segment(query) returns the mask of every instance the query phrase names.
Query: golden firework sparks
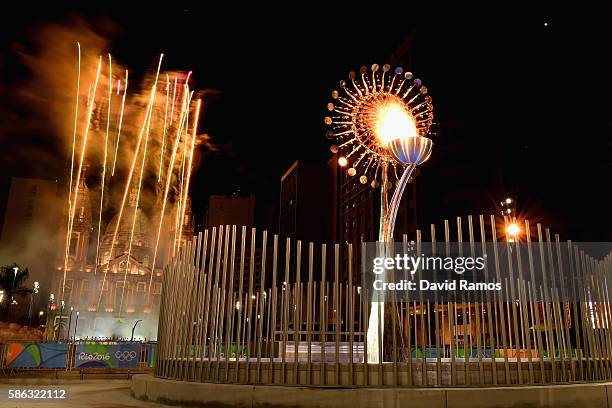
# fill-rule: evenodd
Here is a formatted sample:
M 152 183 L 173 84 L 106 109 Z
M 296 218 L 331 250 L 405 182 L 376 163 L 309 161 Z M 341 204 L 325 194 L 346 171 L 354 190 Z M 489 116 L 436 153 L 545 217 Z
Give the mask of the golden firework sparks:
M 72 207 L 69 212 L 69 217 L 68 221 L 69 225 L 67 233 L 65 257 L 63 274 L 62 287 L 60 301 L 63 301 L 65 289 L 66 273 L 68 265 L 68 258 L 70 247 L 70 242 L 72 235 L 72 230 L 74 218 L 76 211 L 77 201 L 79 188 L 81 181 L 82 172 L 84 163 L 92 113 L 93 109 L 96 92 L 102 64 L 102 57 L 100 56 L 95 80 L 89 103 L 82 145 L 76 182 L 73 189 L 74 193 L 72 203 Z
M 105 137 L 103 169 L 101 184 L 101 194 L 100 199 L 99 214 L 97 238 L 96 253 L 94 271 L 94 275 L 96 275 L 99 257 L 100 240 L 101 234 L 102 219 L 104 196 L 106 176 L 108 144 L 108 140 L 110 125 L 111 106 L 112 94 L 112 58 L 110 54 L 108 54 L 109 68 L 109 83 L 108 96 L 107 119 Z
M 119 119 L 118 118 L 119 123 L 118 123 L 116 140 L 115 151 L 113 162 L 112 170 L 111 172 L 111 176 L 114 176 L 116 163 L 118 152 L 120 138 L 123 121 L 123 117 L 125 104 L 125 100 L 127 91 L 128 83 L 128 72 L 126 69 L 125 74 L 125 83 L 120 112 Z

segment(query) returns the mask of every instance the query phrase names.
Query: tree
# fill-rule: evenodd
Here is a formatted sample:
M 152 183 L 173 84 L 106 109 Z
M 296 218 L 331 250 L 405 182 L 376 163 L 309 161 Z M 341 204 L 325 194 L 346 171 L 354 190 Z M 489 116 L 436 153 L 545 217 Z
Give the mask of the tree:
M 11 265 L 7 265 L 0 267 L 0 289 L 4 291 L 5 295 L 7 320 L 8 319 L 11 302 L 14 298 L 14 294 L 19 294 L 30 293 L 32 290 L 24 286 L 29 276 L 29 270 L 26 268 L 21 268 L 18 264 L 14 263 Z M 16 275 L 15 273 L 15 268 L 18 268 Z

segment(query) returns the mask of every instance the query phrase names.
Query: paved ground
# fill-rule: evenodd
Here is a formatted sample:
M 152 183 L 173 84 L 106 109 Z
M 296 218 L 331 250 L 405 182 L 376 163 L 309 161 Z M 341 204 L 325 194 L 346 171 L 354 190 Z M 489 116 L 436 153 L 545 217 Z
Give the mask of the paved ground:
M 121 380 L 111 379 L 79 380 L 40 380 L 34 381 L 25 379 L 9 380 L 3 380 L 0 384 L 0 408 L 12 408 L 16 407 L 33 408 L 132 408 L 140 407 L 164 408 L 169 406 L 159 404 L 140 401 L 132 398 L 130 394 L 130 387 L 131 381 L 126 379 Z M 57 389 L 66 388 L 68 397 L 64 400 L 22 400 L 8 399 L 8 389 L 17 389 L 51 389 Z

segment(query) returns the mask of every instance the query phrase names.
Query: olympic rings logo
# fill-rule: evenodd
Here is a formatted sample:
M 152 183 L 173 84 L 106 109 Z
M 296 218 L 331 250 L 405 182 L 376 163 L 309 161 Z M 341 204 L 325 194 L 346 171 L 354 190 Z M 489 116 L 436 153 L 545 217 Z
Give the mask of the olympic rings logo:
M 126 350 L 124 351 L 119 350 L 114 353 L 115 358 L 119 361 L 131 361 L 137 357 L 137 355 L 136 351 L 128 351 Z

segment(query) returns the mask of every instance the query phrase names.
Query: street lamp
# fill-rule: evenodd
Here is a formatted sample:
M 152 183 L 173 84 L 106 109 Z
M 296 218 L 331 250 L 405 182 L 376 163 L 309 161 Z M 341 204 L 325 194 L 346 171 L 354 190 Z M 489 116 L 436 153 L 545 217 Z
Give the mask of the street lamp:
M 14 290 L 14 288 L 16 277 L 18 273 L 19 269 L 19 267 L 15 266 L 14 268 L 13 266 L 14 274 L 14 278 L 12 284 L 12 290 Z
M 500 202 L 501 208 L 501 212 L 502 216 L 506 217 L 513 217 L 515 214 L 514 204 L 514 200 L 512 198 L 508 197 Z
M 10 299 L 7 299 L 7 321 L 11 320 L 10 319 L 10 307 L 14 304 L 16 304 L 16 301 L 14 299 L 14 290 L 16 279 L 19 269 L 19 267 L 15 266 L 14 268 L 13 266 L 14 276 L 12 282 L 11 290 L 10 295 Z
M 32 327 L 31 326 L 33 307 L 33 296 L 39 292 L 39 282 L 35 281 L 34 284 L 33 290 L 30 294 L 30 301 L 28 313 L 29 322 L 28 327 Z
M 513 242 L 517 241 L 517 239 L 521 231 L 520 227 L 516 222 L 512 222 L 506 226 L 506 233 L 509 238 L 509 242 Z
M 508 242 L 514 242 L 518 241 L 519 236 L 521 232 L 521 229 L 516 217 L 517 214 L 515 206 L 515 202 L 516 201 L 509 197 L 501 201 L 501 213 L 504 219 L 505 225 L 505 231 Z
M 348 80 L 339 81 L 342 94 L 335 89 L 331 95 L 334 101 L 326 105 L 332 116 L 326 116 L 323 122 L 332 128 L 325 135 L 336 142 L 329 150 L 339 155 L 338 164 L 342 167 L 348 166 L 351 158 L 351 164 L 347 171 L 349 178 L 361 174 L 358 179 L 361 184 L 370 183 L 372 188 L 381 187 L 381 205 L 379 242 L 392 243 L 396 217 L 405 187 L 410 180 L 415 168 L 429 159 L 434 144 L 428 137 L 430 127 L 433 123 L 433 105 L 427 89 L 419 79 L 414 79 L 412 72 L 404 72 L 403 68 L 399 67 L 390 72 L 390 66 L 374 64 L 370 69 L 364 66 L 360 68 L 359 73 L 350 72 Z M 380 362 L 379 349 L 379 327 L 384 329 L 384 316 L 379 320 L 379 310 L 384 309 L 384 302 L 373 302 L 369 316 L 367 362 L 374 363 Z M 393 186 L 392 179 L 395 179 L 395 189 L 389 201 L 389 191 Z
M 57 341 L 60 341 L 61 329 L 61 324 L 63 317 L 63 312 L 65 305 L 65 304 L 64 300 L 61 300 L 60 305 L 60 314 L 55 337 Z
M 76 336 L 78 324 L 79 314 L 80 314 L 78 310 L 76 313 L 75 327 L 74 325 L 73 341 L 77 340 L 76 339 Z
M 75 308 L 71 306 L 70 309 L 69 319 L 67 333 L 67 341 L 71 340 L 70 339 L 70 332 L 71 326 L 72 316 L 74 309 Z
M 134 333 L 135 329 L 138 324 L 138 323 L 142 321 L 141 319 L 138 319 L 133 326 L 131 334 L 131 340 L 129 340 L 133 342 L 134 337 Z

